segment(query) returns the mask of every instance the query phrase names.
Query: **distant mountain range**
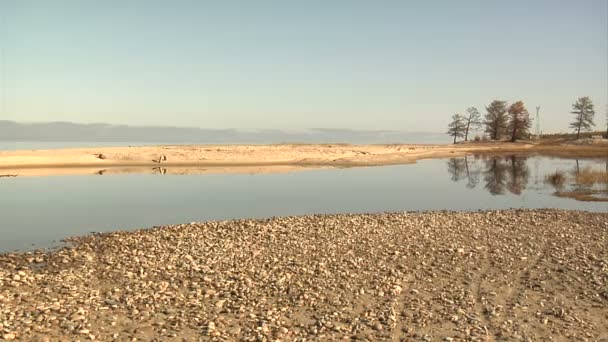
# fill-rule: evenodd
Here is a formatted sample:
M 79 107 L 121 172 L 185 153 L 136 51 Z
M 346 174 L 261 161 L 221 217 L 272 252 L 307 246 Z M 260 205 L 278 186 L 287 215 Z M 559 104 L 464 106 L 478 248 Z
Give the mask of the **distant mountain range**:
M 81 124 L 68 122 L 22 123 L 12 121 L 0 120 L 0 141 L 10 142 L 23 141 L 56 142 L 120 142 L 197 144 L 242 144 L 246 143 L 255 144 L 280 143 L 347 143 L 362 144 L 385 143 L 442 143 L 449 142 L 449 136 L 438 133 L 362 130 L 316 128 L 299 131 L 267 130 L 245 131 L 233 129 L 214 129 L 149 126 L 135 126 L 104 124 Z

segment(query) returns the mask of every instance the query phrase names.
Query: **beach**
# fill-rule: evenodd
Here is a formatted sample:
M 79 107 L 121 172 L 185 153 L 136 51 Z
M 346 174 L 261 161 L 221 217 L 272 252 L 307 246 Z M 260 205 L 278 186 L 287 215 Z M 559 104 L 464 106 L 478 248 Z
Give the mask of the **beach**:
M 35 341 L 66 340 L 275 340 L 286 341 L 321 340 L 412 340 L 416 341 L 497 340 L 543 340 L 553 337 L 582 340 L 602 340 L 608 338 L 608 214 L 548 209 L 471 212 L 408 212 L 348 215 L 320 215 L 180 224 L 129 232 L 116 232 L 73 238 L 73 246 L 54 250 L 0 255 L 0 338 Z
M 356 341 L 442 342 L 557 341 L 608 342 L 608 30 L 608 0 L 519 3 L 399 1 L 374 2 L 298 1 L 253 2 L 169 1 L 141 2 L 67 1 L 0 1 L 0 341 L 257 341 L 261 342 Z
M 539 154 L 560 157 L 608 157 L 608 143 L 600 142 L 596 144 L 583 145 L 561 144 L 542 144 L 527 142 L 508 143 L 504 142 L 485 142 L 449 145 L 400 145 L 298 144 L 257 145 L 185 145 L 163 146 L 113 147 L 43 150 L 0 151 L 0 174 L 14 176 L 31 176 L 140 173 L 158 173 L 160 167 L 162 172 L 177 174 L 232 173 L 262 173 L 285 172 L 312 168 L 331 167 L 375 166 L 414 163 L 421 159 L 457 157 L 469 154 L 516 153 Z

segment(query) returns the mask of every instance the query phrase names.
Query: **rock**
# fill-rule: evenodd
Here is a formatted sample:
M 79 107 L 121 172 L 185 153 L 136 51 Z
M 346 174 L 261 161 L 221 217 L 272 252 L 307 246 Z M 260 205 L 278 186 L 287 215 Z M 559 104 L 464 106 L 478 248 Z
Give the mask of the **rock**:
M 228 332 L 231 335 L 239 335 L 241 332 L 241 328 L 239 327 L 233 327 L 229 329 Z
M 4 340 L 10 341 L 16 339 L 16 335 L 13 333 L 6 333 L 2 335 Z
M 119 303 L 114 300 L 110 299 L 105 299 L 104 302 L 106 305 L 113 306 L 117 306 L 118 304 Z
M 219 300 L 215 303 L 215 307 L 219 309 L 223 307 L 225 302 L 226 302 L 225 298 L 224 300 Z
M 398 285 L 394 285 L 391 291 L 391 292 L 393 295 L 397 295 L 401 294 L 403 289 L 402 287 Z

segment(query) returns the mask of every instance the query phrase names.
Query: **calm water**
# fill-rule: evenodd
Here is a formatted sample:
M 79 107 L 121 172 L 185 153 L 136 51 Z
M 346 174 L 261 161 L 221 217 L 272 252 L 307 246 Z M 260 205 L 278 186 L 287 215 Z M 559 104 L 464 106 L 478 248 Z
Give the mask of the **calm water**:
M 133 175 L 0 178 L 0 237 L 0 251 L 37 248 L 53 246 L 62 238 L 96 232 L 133 229 L 165 224 L 221 219 L 297 215 L 316 213 L 337 213 L 426 210 L 466 210 L 516 208 L 561 208 L 604 212 L 608 211 L 608 202 L 585 202 L 554 196 L 557 187 L 545 182 L 545 176 L 558 170 L 568 175 L 568 180 L 558 190 L 606 190 L 606 184 L 584 185 L 574 184 L 574 175 L 589 169 L 605 171 L 608 160 L 584 160 L 508 157 L 481 159 L 468 157 L 444 160 L 427 160 L 411 165 L 364 168 L 312 170 L 285 174 L 250 175 Z

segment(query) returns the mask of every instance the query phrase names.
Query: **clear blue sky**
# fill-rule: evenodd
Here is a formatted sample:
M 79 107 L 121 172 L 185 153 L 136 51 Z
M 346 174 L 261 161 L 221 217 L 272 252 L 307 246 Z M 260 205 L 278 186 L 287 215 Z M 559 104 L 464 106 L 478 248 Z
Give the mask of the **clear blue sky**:
M 444 131 L 451 115 L 473 105 L 482 110 L 492 99 L 524 100 L 532 114 L 540 104 L 543 131 L 567 131 L 571 103 L 579 96 L 589 95 L 596 104 L 598 128 L 604 127 L 608 89 L 608 0 L 465 1 L 244 1 L 48 1 L 0 0 L 1 118 L 22 121 L 64 121 L 254 129 L 259 128 L 299 129 L 312 127 Z

